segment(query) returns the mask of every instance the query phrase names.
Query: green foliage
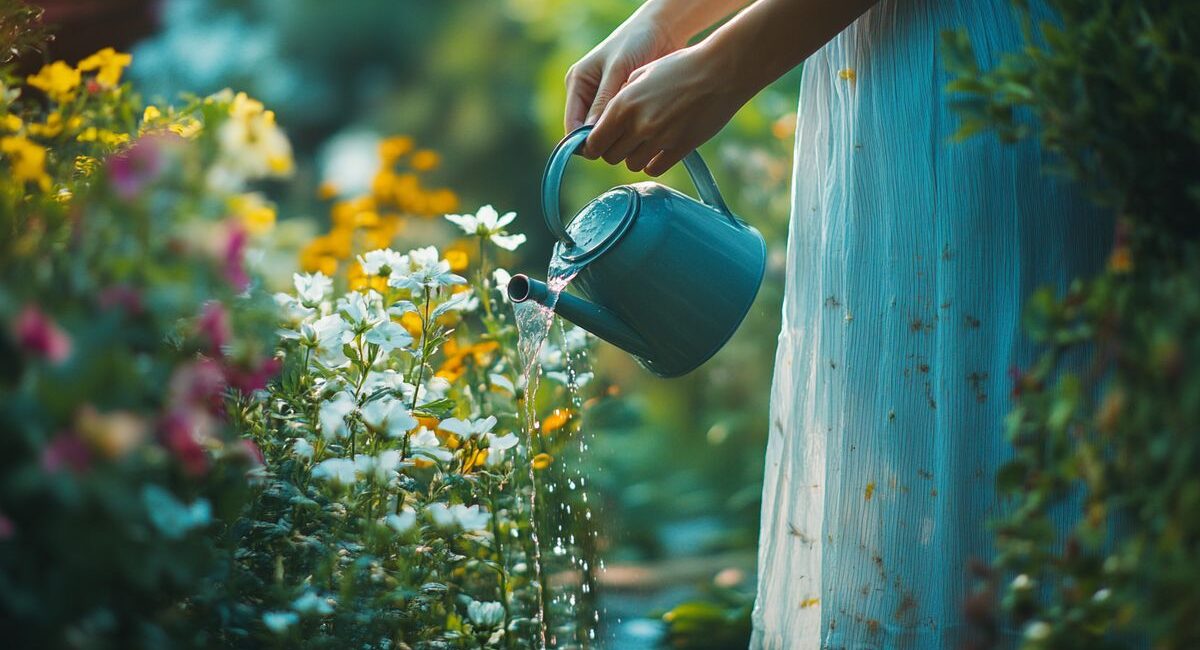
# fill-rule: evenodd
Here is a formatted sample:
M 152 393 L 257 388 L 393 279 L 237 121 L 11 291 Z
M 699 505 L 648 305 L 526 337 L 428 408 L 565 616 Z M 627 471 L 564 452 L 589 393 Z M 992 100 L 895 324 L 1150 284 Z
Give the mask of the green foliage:
M 1026 330 L 1045 352 L 1031 368 L 1013 371 L 1015 406 L 1005 424 L 1016 456 L 997 476 L 998 489 L 1012 498 L 1012 508 L 993 523 L 998 552 L 967 609 L 985 645 L 1000 647 L 999 628 L 1009 624 L 1023 628 L 1022 648 L 1122 648 L 1147 641 L 1161 649 L 1195 648 L 1200 642 L 1200 573 L 1194 559 L 1200 546 L 1199 478 L 1200 364 L 1200 247 L 1195 239 L 1200 214 L 1200 188 L 1195 175 L 1200 156 L 1200 58 L 1194 44 L 1200 36 L 1200 7 L 1196 3 L 1052 0 L 1058 18 L 1035 24 L 1029 11 L 1028 47 L 982 73 L 967 42 L 960 34 L 945 35 L 947 63 L 957 76 L 948 89 L 959 94 L 964 137 L 991 128 L 1007 139 L 1035 136 L 1063 161 L 1063 170 L 1122 216 L 1107 270 L 1078 281 L 1061 297 L 1044 288 L 1027 303 Z
M 208 647 L 211 638 L 187 620 L 187 600 L 227 572 L 227 559 L 211 544 L 211 534 L 232 523 L 248 497 L 245 474 L 257 464 L 257 451 L 230 428 L 222 397 L 256 391 L 273 372 L 270 300 L 249 283 L 242 258 L 247 232 L 225 203 L 238 192 L 209 187 L 205 176 L 230 154 L 215 135 L 232 120 L 228 101 L 197 100 L 157 125 L 141 120 L 141 101 L 118 79 L 127 59 L 102 54 L 73 66 L 59 62 L 21 84 L 6 71 L 0 75 L 0 303 L 0 635 L 13 647 Z M 171 132 L 185 123 L 195 125 L 188 139 Z

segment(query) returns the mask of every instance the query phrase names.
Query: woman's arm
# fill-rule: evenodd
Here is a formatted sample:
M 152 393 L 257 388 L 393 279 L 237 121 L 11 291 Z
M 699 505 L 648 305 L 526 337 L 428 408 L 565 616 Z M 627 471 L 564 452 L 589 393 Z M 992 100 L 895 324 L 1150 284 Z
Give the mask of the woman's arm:
M 684 47 L 691 38 L 748 3 L 749 0 L 648 0 L 606 39 L 571 67 L 567 75 L 567 101 L 564 120 L 566 130 L 570 131 L 585 123 L 593 123 L 603 111 L 606 105 L 625 83 L 634 70 L 663 56 Z
M 654 177 L 664 172 L 722 128 L 736 111 L 768 84 L 803 61 L 874 4 L 876 0 L 759 0 L 694 46 L 680 49 L 635 69 L 626 84 L 605 107 L 584 149 L 585 155 L 615 164 L 624 160 L 632 171 L 643 170 Z

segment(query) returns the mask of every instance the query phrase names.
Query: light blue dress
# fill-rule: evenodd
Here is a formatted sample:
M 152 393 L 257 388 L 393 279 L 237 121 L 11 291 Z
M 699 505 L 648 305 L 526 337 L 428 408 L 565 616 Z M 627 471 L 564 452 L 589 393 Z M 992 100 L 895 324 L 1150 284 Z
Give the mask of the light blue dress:
M 960 645 L 971 558 L 991 559 L 986 520 L 995 514 L 994 472 L 1010 453 L 1001 425 L 1011 403 L 1008 369 L 1029 364 L 1034 352 L 1020 330 L 1021 305 L 1030 292 L 1044 283 L 1061 287 L 1101 265 L 1111 241 L 1111 225 L 1063 182 L 1042 174 L 1050 160 L 1033 140 L 1006 146 L 991 134 L 952 144 L 958 121 L 948 105 L 939 44 L 944 29 L 966 28 L 984 64 L 1022 46 L 1020 26 L 1008 0 L 884 0 L 806 61 L 800 98 L 783 326 L 778 342 L 764 488 L 753 647 L 790 650 L 949 649 Z

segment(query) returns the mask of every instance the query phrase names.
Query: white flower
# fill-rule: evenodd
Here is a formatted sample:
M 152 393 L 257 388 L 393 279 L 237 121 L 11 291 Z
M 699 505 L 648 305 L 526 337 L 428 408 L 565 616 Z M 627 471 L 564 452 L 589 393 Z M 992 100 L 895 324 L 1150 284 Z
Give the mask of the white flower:
M 342 485 L 352 485 L 356 480 L 356 463 L 350 459 L 340 458 L 330 458 L 320 462 L 313 468 L 312 477 L 319 479 L 326 479 Z
M 453 294 L 451 297 L 436 307 L 430 317 L 435 318 L 451 311 L 457 311 L 470 312 L 475 310 L 479 306 L 479 301 L 474 295 L 474 291 L 468 290 Z
M 504 302 L 509 302 L 508 292 L 507 288 L 511 280 L 511 274 L 506 270 L 502 268 L 496 268 L 493 273 L 493 278 L 496 287 L 500 293 Z
M 485 418 L 474 420 L 466 420 L 455 418 L 451 418 L 444 420 L 439 424 L 439 428 L 445 431 L 456 434 L 468 439 L 472 439 L 491 432 L 497 422 L 496 416 L 489 416 Z
M 282 177 L 290 174 L 294 166 L 290 142 L 275 122 L 274 112 L 265 110 L 261 103 L 248 97 L 243 93 L 238 93 L 232 100 L 229 110 L 229 118 L 218 128 L 217 139 L 220 151 L 217 162 L 210 170 L 208 181 L 211 187 L 219 189 L 238 189 L 248 180 L 271 176 Z
M 302 614 L 307 614 L 314 613 L 320 615 L 325 615 L 332 614 L 334 610 L 331 598 L 322 598 L 314 592 L 310 591 L 297 598 L 292 604 L 292 609 Z
M 548 371 L 544 374 L 549 378 L 565 386 L 571 386 L 571 378 L 567 372 L 561 371 Z M 579 373 L 574 376 L 574 388 L 582 388 L 587 385 L 593 377 L 593 373 L 589 372 Z
M 511 449 L 517 445 L 520 440 L 512 433 L 508 433 L 502 436 L 498 436 L 490 433 L 486 435 L 489 444 L 487 449 L 488 453 L 486 464 L 491 467 L 497 466 L 504 462 L 507 450 Z
M 435 503 L 426 508 L 436 526 L 446 529 L 460 528 L 466 531 L 483 530 L 490 522 L 490 513 L 481 509 L 479 505 L 469 507 L 459 504 L 447 507 L 444 503 Z
M 382 305 L 382 297 L 373 289 L 364 294 L 354 290 L 337 301 L 337 307 L 347 322 L 357 330 L 365 331 L 386 320 L 387 316 Z
M 425 427 L 421 427 L 410 439 L 410 444 L 414 454 L 419 454 L 444 462 L 450 460 L 453 455 L 451 451 L 442 447 L 440 441 L 434 432 Z
M 369 393 L 373 393 L 381 389 L 394 390 L 403 390 L 410 385 L 403 381 L 403 374 L 391 369 L 387 369 L 382 371 L 369 370 L 364 385 Z
M 443 377 L 433 376 L 419 390 L 418 404 L 424 404 L 442 399 L 445 397 L 451 386 L 448 380 Z M 401 389 L 403 398 L 406 403 L 413 403 L 414 393 L 416 389 L 412 384 L 404 383 Z
M 398 534 L 402 535 L 413 529 L 416 524 L 417 518 L 417 513 L 410 508 L 403 508 L 399 514 L 393 513 L 387 515 L 384 519 L 384 523 Z
M 466 234 L 475 235 L 489 239 L 498 246 L 507 250 L 514 250 L 526 240 L 524 234 L 508 235 L 503 229 L 516 218 L 516 212 L 508 212 L 502 216 L 490 205 L 485 205 L 474 214 L 453 215 L 449 214 L 444 217 L 460 227 Z
M 354 457 L 353 466 L 358 475 L 372 476 L 377 482 L 391 484 L 398 476 L 398 471 L 401 466 L 409 463 L 402 462 L 400 452 L 396 450 L 385 450 L 377 456 L 373 456 L 365 454 L 359 454 Z
M 588 347 L 589 341 L 589 333 L 581 327 L 573 327 L 564 331 L 563 342 L 563 348 L 568 352 L 573 353 L 581 351 Z
M 514 393 L 515 395 L 516 390 L 511 380 L 500 374 L 490 374 L 489 378 L 491 385 L 504 390 L 510 393 Z
M 432 289 L 466 283 L 466 279 L 450 272 L 450 264 L 447 260 L 441 259 L 437 249 L 432 246 L 411 250 L 408 255 L 412 270 L 407 274 L 393 274 L 389 280 L 389 286 L 405 289 Z
M 272 632 L 278 634 L 284 633 L 299 621 L 299 617 L 295 612 L 285 611 L 273 611 L 263 613 L 263 624 Z
M 330 399 L 322 403 L 319 410 L 318 417 L 321 431 L 326 440 L 340 439 L 349 435 L 349 428 L 344 418 L 356 410 L 356 404 L 354 398 L 345 392 L 339 392 Z
M 1025 629 L 1024 636 L 1028 639 L 1034 641 L 1041 641 L 1047 639 L 1053 631 L 1051 626 L 1047 623 L 1043 621 L 1035 621 L 1028 624 Z
M 332 314 L 319 319 L 312 324 L 316 332 L 317 344 L 315 349 L 317 360 L 327 367 L 336 367 L 349 362 L 342 347 L 354 337 L 353 333 L 348 327 L 346 322 L 337 314 Z
M 315 309 L 306 305 L 298 298 L 287 293 L 279 292 L 273 295 L 275 304 L 279 307 L 283 322 L 290 324 L 297 324 L 315 314 Z
M 377 345 L 386 355 L 396 349 L 405 347 L 413 341 L 412 337 L 403 326 L 389 320 L 374 326 L 367 334 L 365 338 L 367 342 Z
M 362 417 L 367 426 L 392 438 L 397 438 L 418 425 L 417 421 L 411 414 L 402 401 L 388 395 L 384 395 L 367 403 L 362 409 Z
M 503 605 L 498 602 L 482 602 L 473 600 L 468 606 L 468 616 L 474 625 L 484 628 L 491 628 L 503 623 L 504 613 Z
M 314 455 L 315 450 L 309 441 L 304 438 L 296 438 L 293 440 L 291 454 L 304 461 L 311 461 Z
M 405 256 L 389 248 L 371 251 L 357 257 L 365 275 L 390 277 L 394 273 L 398 271 L 402 273 L 407 271 L 409 267 L 409 259 Z
M 310 306 L 318 304 L 332 292 L 332 279 L 319 272 L 312 274 L 306 274 L 294 273 L 293 279 L 298 297 L 303 303 Z

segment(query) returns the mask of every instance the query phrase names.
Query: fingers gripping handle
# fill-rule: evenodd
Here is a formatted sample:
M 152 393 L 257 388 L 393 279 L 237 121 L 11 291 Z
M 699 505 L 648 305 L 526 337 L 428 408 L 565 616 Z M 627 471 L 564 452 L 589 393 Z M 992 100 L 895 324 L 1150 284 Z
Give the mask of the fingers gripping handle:
M 560 212 L 560 197 L 562 177 L 570 157 L 580 151 L 594 125 L 584 125 L 569 133 L 556 147 L 552 153 L 542 178 L 542 208 L 548 229 L 568 248 L 574 247 L 575 243 L 566 231 Z M 741 223 L 730 212 L 719 191 L 710 171 L 697 151 L 692 151 L 683 158 L 684 165 L 702 201 L 723 214 L 736 226 L 741 227 Z

